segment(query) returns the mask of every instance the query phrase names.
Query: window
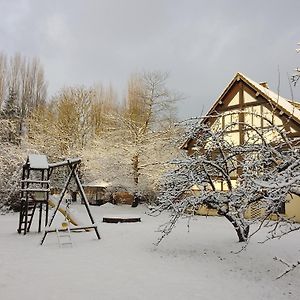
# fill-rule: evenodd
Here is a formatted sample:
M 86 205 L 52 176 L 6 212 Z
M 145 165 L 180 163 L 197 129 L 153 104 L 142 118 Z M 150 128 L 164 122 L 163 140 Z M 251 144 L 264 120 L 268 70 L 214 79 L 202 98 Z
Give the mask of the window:
M 245 123 L 251 125 L 251 126 L 261 128 L 262 126 L 262 122 L 261 117 L 262 113 L 261 109 L 262 109 L 260 105 L 256 106 L 254 106 L 246 107 L 244 111 L 245 111 L 244 116 Z
M 263 122 L 263 127 L 269 127 L 273 124 L 277 126 L 281 126 L 283 125 L 283 121 L 277 116 L 275 115 L 274 111 L 269 110 L 267 107 L 263 107 L 262 109 L 262 113 L 263 117 L 267 119 L 267 120 L 264 119 Z M 270 122 L 267 121 L 268 119 Z
M 211 128 L 213 132 L 216 132 L 222 129 L 222 118 L 220 117 L 215 117 L 217 118 L 213 118 L 214 123 L 212 124 Z
M 271 142 L 275 142 L 275 143 L 279 142 L 279 141 L 281 138 L 280 133 L 275 129 L 270 128 L 269 130 L 264 130 L 263 134 L 264 138 L 267 143 Z
M 224 122 L 224 129 L 226 126 L 227 130 L 227 131 L 231 131 L 238 130 L 239 128 L 239 115 L 238 110 L 233 110 L 228 112 L 223 116 Z
M 224 134 L 224 140 L 230 144 L 236 146 L 240 144 L 240 137 L 239 132 L 229 132 Z
M 244 132 L 244 138 L 245 144 L 261 144 L 262 140 L 261 142 L 261 137 L 258 133 L 257 131 L 253 130 L 247 130 L 245 131 Z

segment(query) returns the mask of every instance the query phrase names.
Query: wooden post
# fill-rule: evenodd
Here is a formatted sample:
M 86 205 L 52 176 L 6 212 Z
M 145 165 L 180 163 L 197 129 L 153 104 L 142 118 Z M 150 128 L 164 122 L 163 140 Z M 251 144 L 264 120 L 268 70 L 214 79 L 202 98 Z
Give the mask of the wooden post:
M 93 225 L 95 224 L 94 220 L 90 211 L 90 209 L 89 204 L 84 191 L 81 183 L 78 176 L 77 172 L 75 170 L 74 174 L 75 180 L 79 190 L 81 196 L 83 200 L 84 204 L 86 208 L 90 219 Z M 100 234 L 99 234 L 97 226 L 94 227 L 98 240 L 99 238 L 100 240 Z
M 28 224 L 28 213 L 29 197 L 28 192 L 25 192 L 25 218 L 24 223 L 24 236 L 29 231 Z M 28 163 L 26 165 L 26 179 L 28 180 L 30 175 L 30 171 Z M 26 183 L 26 189 L 30 188 L 29 187 L 29 183 L 27 181 Z
M 38 232 L 41 232 L 41 228 L 42 218 L 42 208 L 43 202 L 40 202 L 39 211 L 39 221 L 38 228 Z
M 74 172 L 74 170 L 76 166 L 75 164 L 73 167 L 72 167 L 66 182 L 65 183 L 64 187 L 60 195 L 60 198 L 56 207 L 50 219 L 49 226 L 50 227 L 53 221 L 55 216 L 62 201 L 68 186 L 70 182 Z

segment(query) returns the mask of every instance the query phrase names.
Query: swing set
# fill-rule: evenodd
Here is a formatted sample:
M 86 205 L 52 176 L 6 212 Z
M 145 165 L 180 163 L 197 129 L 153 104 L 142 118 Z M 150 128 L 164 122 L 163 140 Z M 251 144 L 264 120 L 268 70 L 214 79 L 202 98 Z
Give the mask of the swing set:
M 39 218 L 38 223 L 38 232 L 41 232 L 41 227 L 43 215 L 42 211 L 45 210 L 45 219 L 44 221 L 45 225 L 44 234 L 40 244 L 42 245 L 44 242 L 48 233 L 54 232 L 75 231 L 83 230 L 87 231 L 94 230 L 98 239 L 100 239 L 100 235 L 96 224 L 91 213 L 88 201 L 78 175 L 78 168 L 81 161 L 79 158 L 69 159 L 60 162 L 49 164 L 45 155 L 40 155 L 32 154 L 28 156 L 26 163 L 23 166 L 21 185 L 21 206 L 19 220 L 19 225 L 17 230 L 19 234 L 23 233 L 25 235 L 30 230 L 35 212 L 38 211 Z M 67 191 L 72 178 L 74 179 L 80 195 L 81 200 L 85 207 L 90 220 L 92 224 L 86 225 L 80 225 L 73 221 L 67 210 L 63 210 L 62 205 L 64 197 Z M 58 200 L 54 205 L 50 198 L 50 180 L 53 170 L 68 166 L 69 174 L 64 184 L 64 186 Z M 66 226 L 60 228 L 50 228 L 56 215 L 57 211 L 65 212 L 65 220 L 76 225 L 72 227 Z M 49 222 L 49 205 L 55 207 Z

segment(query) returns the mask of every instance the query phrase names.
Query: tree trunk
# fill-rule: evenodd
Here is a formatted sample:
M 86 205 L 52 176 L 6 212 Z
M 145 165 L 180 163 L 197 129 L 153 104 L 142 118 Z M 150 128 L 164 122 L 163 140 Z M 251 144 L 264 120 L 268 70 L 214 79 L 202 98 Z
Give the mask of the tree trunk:
M 225 217 L 233 226 L 239 239 L 239 242 L 243 242 L 247 241 L 249 233 L 249 229 L 250 229 L 249 225 L 246 224 L 241 220 L 240 224 L 238 224 L 237 220 L 236 220 L 231 216 L 227 214 L 224 214 Z
M 137 154 L 135 154 L 132 159 L 133 173 L 133 177 L 135 185 L 137 186 L 139 182 L 139 155 Z

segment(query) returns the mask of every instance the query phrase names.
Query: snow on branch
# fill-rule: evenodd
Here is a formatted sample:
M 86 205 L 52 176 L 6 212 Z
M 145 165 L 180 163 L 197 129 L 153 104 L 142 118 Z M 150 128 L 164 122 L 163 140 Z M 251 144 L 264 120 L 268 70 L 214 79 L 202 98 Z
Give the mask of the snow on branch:
M 276 261 L 279 261 L 281 263 L 285 266 L 287 267 L 287 269 L 279 275 L 275 278 L 277 279 L 280 279 L 281 278 L 292 271 L 298 266 L 300 265 L 300 260 L 295 263 L 291 264 L 293 263 L 288 263 L 285 261 L 277 257 L 274 257 L 275 262 Z

